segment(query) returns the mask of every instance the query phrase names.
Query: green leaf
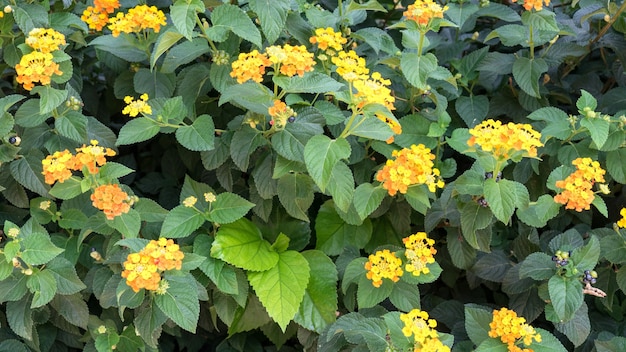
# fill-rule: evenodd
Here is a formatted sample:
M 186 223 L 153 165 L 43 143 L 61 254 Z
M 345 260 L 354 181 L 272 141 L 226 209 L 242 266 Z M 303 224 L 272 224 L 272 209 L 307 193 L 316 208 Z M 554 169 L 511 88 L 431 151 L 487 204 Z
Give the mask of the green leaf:
M 393 284 L 393 289 L 389 297 L 392 304 L 399 310 L 408 312 L 414 309 L 419 309 L 421 305 L 420 298 L 420 293 L 419 289 L 417 285 L 410 284 L 403 281 L 398 282 Z M 405 273 L 406 275 L 410 275 L 410 273 Z
M 387 123 L 378 118 L 372 113 L 371 116 L 367 115 L 358 115 L 354 122 L 354 128 L 350 129 L 350 135 L 382 141 L 386 141 L 395 134 L 394 133 Z
M 42 173 L 43 171 L 41 160 L 44 159 L 40 152 L 32 150 L 30 152 L 24 153 L 23 157 L 11 162 L 10 167 L 11 174 L 17 182 L 26 188 L 42 196 L 47 197 L 50 186 L 45 183 Z
M 21 275 L 18 277 L 10 276 L 4 280 L 0 281 L 0 303 L 20 300 L 28 291 L 27 286 L 27 275 Z
M 422 214 L 425 214 L 430 206 L 429 191 L 425 185 L 415 185 L 408 188 L 407 193 L 404 195 L 406 200 L 411 206 L 413 209 Z
M 230 151 L 231 157 L 233 161 L 241 171 L 247 171 L 249 164 L 251 154 L 260 147 L 268 143 L 267 141 L 261 132 L 248 126 L 246 126 L 240 130 L 236 131 L 232 138 Z
M 82 328 L 86 330 L 89 318 L 89 311 L 86 303 L 80 294 L 74 294 L 72 295 L 56 295 L 51 302 L 51 306 L 66 320 L 71 324 Z
M 557 32 L 559 31 L 559 27 L 555 18 L 555 13 L 550 11 L 524 11 L 522 15 L 522 24 L 529 26 L 535 30 Z
M 510 24 L 501 26 L 494 30 L 485 37 L 485 42 L 494 38 L 499 38 L 503 45 L 511 47 L 519 45 L 528 45 L 528 28 L 524 26 L 517 24 Z M 501 57 L 506 54 L 498 53 Z M 484 68 L 485 63 L 480 66 Z M 495 70 L 495 67 L 491 68 Z
M 375 187 L 369 183 L 362 183 L 354 190 L 353 200 L 354 206 L 359 216 L 363 220 L 378 208 L 384 199 L 387 192 L 383 187 Z
M 573 250 L 570 257 L 572 262 L 576 265 L 576 267 L 580 272 L 584 272 L 586 270 L 591 270 L 597 265 L 600 254 L 600 248 L 601 250 L 600 242 L 597 237 L 592 235 L 589 239 L 588 243 L 585 246 L 577 248 Z
M 551 302 L 560 321 L 565 322 L 573 318 L 576 311 L 581 307 L 583 300 L 582 283 L 576 278 L 568 278 L 554 275 L 548 282 L 549 293 Z
M 57 283 L 54 274 L 49 270 L 46 269 L 35 272 L 28 280 L 27 285 L 32 293 L 34 294 L 30 309 L 40 307 L 50 302 L 53 298 L 57 291 Z
M 426 89 L 428 77 L 429 79 L 430 74 L 434 72 L 438 66 L 437 58 L 431 53 L 420 56 L 416 53 L 406 53 L 408 52 L 402 53 L 400 65 L 403 74 L 412 86 L 421 89 Z
M 336 320 L 336 313 L 338 305 L 337 284 L 338 275 L 336 267 L 332 260 L 320 251 L 310 250 L 301 253 L 307 261 L 310 269 L 310 277 L 309 282 L 306 288 L 302 302 L 296 315 L 294 321 L 306 329 L 320 333 L 330 324 Z
M 285 26 L 288 12 L 290 8 L 290 0 L 250 0 L 249 4 L 251 8 L 257 15 L 260 21 L 261 27 L 269 44 L 274 43 L 279 37 Z
M 236 84 L 226 88 L 220 97 L 218 105 L 222 105 L 229 102 L 233 103 L 235 105 L 239 105 L 253 112 L 264 115 L 268 114 L 268 108 L 272 106 L 275 98 L 272 92 L 266 87 L 254 82 L 249 81 L 241 84 Z
M 118 345 L 120 338 L 116 331 L 111 330 L 107 330 L 107 332 L 103 334 L 99 334 L 95 337 L 94 342 L 95 349 L 99 352 L 106 352 L 113 351 L 113 347 L 114 349 Z
M 37 86 L 32 89 L 31 93 L 35 93 L 39 94 L 40 98 L 40 109 L 39 114 L 43 115 L 47 114 L 51 112 L 56 108 L 60 106 L 67 98 L 68 94 L 68 90 L 61 90 L 53 88 L 48 85 L 43 86 Z
M 152 300 L 148 300 L 141 307 L 136 310 L 134 322 L 137 332 L 149 346 L 156 348 L 162 329 L 162 325 L 166 322 L 168 317 L 154 304 Z
M 556 268 L 555 263 L 549 255 L 541 252 L 535 252 L 526 257 L 522 263 L 519 272 L 519 278 L 521 279 L 529 277 L 535 280 L 546 280 L 552 277 L 556 272 Z
M 372 281 L 368 279 L 365 275 L 361 275 L 358 280 L 357 295 L 358 308 L 361 309 L 370 308 L 375 306 L 386 299 L 390 296 L 396 284 L 388 279 L 383 279 L 383 282 L 380 287 L 373 286 Z
M 281 203 L 289 215 L 298 219 L 309 222 L 307 211 L 313 202 L 314 198 L 314 186 L 313 182 L 309 176 L 303 174 L 289 173 L 282 176 L 278 181 L 278 196 Z
M 363 350 L 376 351 L 385 351 L 389 346 L 387 339 L 387 328 L 383 320 L 378 317 L 365 318 L 359 313 L 350 313 L 340 317 L 329 329 L 328 336 L 335 336 L 341 334 L 350 343 L 360 345 Z M 338 347 L 331 350 L 341 350 Z
M 104 51 L 124 60 L 130 62 L 141 62 L 146 61 L 150 58 L 147 52 L 133 42 L 122 37 L 114 37 L 110 35 L 100 35 L 89 42 L 89 46 L 93 46 L 100 50 Z
M 248 272 L 248 278 L 259 299 L 272 319 L 277 322 L 284 332 L 289 323 L 295 316 L 305 295 L 305 290 L 308 284 L 310 275 L 310 268 L 308 263 L 304 256 L 298 252 L 294 251 L 286 251 L 279 254 L 277 264 L 266 271 L 254 272 Z
M 259 229 L 249 220 L 243 218 L 235 222 L 221 226 L 216 234 L 211 249 L 211 256 L 222 260 L 242 269 L 252 271 L 265 271 L 276 266 L 279 259 L 279 254 L 271 249 L 271 244 L 264 240 Z
M 506 224 L 508 223 L 515 209 L 515 205 L 518 199 L 516 183 L 517 182 L 504 179 L 497 182 L 492 178 L 485 180 L 484 185 L 485 199 L 487 200 L 489 207 L 498 220 L 499 220 Z
M 336 125 L 346 120 L 346 116 L 344 115 L 343 111 L 333 104 L 325 100 L 319 100 L 315 102 L 314 107 L 324 116 L 327 125 Z
M 598 149 L 604 145 L 608 138 L 609 132 L 610 122 L 601 118 L 584 118 L 580 120 L 580 125 L 588 130 L 591 135 L 593 141 Z
M 122 234 L 126 238 L 136 238 L 138 235 L 141 228 L 141 218 L 139 213 L 135 209 L 130 209 L 128 212 L 115 217 L 113 220 L 107 222 L 110 226 L 114 228 Z
M 607 152 L 606 161 L 606 167 L 608 172 L 617 182 L 622 184 L 626 184 L 626 163 L 622 162 L 626 159 L 626 148 L 622 148 Z
M 589 318 L 588 309 L 587 304 L 583 303 L 581 307 L 576 312 L 573 318 L 566 322 L 559 322 L 555 323 L 556 330 L 562 333 L 577 347 L 584 343 L 589 335 L 591 330 L 591 324 Z
M 476 275 L 477 276 L 483 279 L 495 282 L 501 282 L 503 281 L 507 271 L 511 268 L 511 264 L 506 254 L 500 250 L 494 250 L 493 252 L 485 254 L 478 259 L 472 268 Z
M 467 304 L 464 309 L 465 315 L 465 329 L 471 341 L 476 345 L 480 345 L 483 341 L 492 339 L 487 335 L 490 330 L 489 325 L 493 318 L 492 310 L 473 304 Z
M 181 238 L 189 236 L 194 231 L 201 227 L 205 221 L 205 215 L 192 207 L 186 207 L 183 205 L 179 205 L 171 210 L 166 216 L 162 226 L 160 236 L 168 238 Z
M 561 140 L 567 139 L 571 132 L 571 128 L 567 114 L 562 110 L 555 107 L 544 107 L 534 111 L 527 117 L 532 120 L 542 121 L 546 121 L 546 126 L 541 129 L 542 140 L 546 140 L 550 137 L 554 137 Z
M 347 212 L 352 203 L 354 188 L 354 178 L 351 170 L 345 163 L 339 162 L 334 166 L 331 178 L 334 181 L 328 184 L 328 190 L 332 196 L 335 204 L 342 212 Z
M 171 73 L 164 73 L 156 70 L 152 71 L 147 68 L 139 68 L 133 77 L 133 83 L 136 91 L 139 92 L 148 94 L 150 98 L 169 98 L 173 95 L 176 84 L 175 78 L 176 80 L 175 74 Z M 165 112 L 163 116 L 169 116 Z
M 185 36 L 180 33 L 173 30 L 166 30 L 161 33 L 157 39 L 152 52 L 150 63 L 150 69 L 152 70 L 156 64 L 157 60 L 173 46 L 182 38 Z M 170 10 L 171 17 L 175 17 L 173 10 Z M 173 20 L 175 27 L 178 20 Z M 193 26 L 195 26 L 195 17 Z M 181 10 L 180 6 L 177 10 Z M 187 39 L 191 40 L 191 36 Z
M 548 66 L 543 59 L 530 59 L 523 57 L 518 57 L 513 64 L 512 72 L 516 82 L 524 92 L 533 97 L 540 98 L 541 96 L 539 89 L 539 80 L 542 74 L 548 71 Z
M 49 194 L 54 197 L 65 200 L 74 198 L 83 193 L 81 185 L 81 179 L 76 176 L 73 176 L 63 182 L 56 182 L 52 188 L 50 189 Z
M 491 224 L 493 216 L 489 209 L 481 206 L 472 200 L 471 202 L 465 204 L 460 208 L 461 214 L 461 227 L 463 236 L 469 245 L 476 249 L 483 251 L 489 251 L 490 238 L 483 238 L 478 231 L 479 230 L 487 228 Z
M 453 231 L 448 231 L 447 240 L 447 248 L 450 254 L 453 264 L 457 267 L 461 269 L 468 269 L 472 266 L 475 261 L 476 257 L 476 249 L 475 249 L 457 233 L 457 230 Z
M 489 101 L 486 95 L 472 95 L 468 97 L 464 96 L 457 98 L 455 105 L 455 109 L 460 116 L 469 128 L 472 128 L 482 122 L 487 116 L 489 109 Z
M 254 44 L 258 47 L 262 47 L 261 38 L 260 33 L 248 15 L 242 9 L 237 6 L 228 4 L 224 4 L 216 7 L 211 14 L 212 25 L 206 32 L 210 39 L 218 42 L 222 42 L 226 40 L 229 32 L 232 32 L 241 38 Z
M 603 237 L 600 241 L 601 250 L 602 256 L 610 262 L 616 264 L 621 264 L 626 263 L 626 241 L 618 234 L 614 234 L 607 236 Z
M 486 339 L 480 345 L 479 344 L 475 350 L 475 352 L 506 352 L 509 350 L 506 344 L 504 343 L 499 339 Z
M 212 118 L 210 115 L 203 114 L 194 121 L 192 125 L 179 127 L 176 131 L 176 139 L 186 148 L 193 151 L 206 151 L 214 149 L 214 137 L 215 129 Z
M 330 181 L 335 164 L 342 159 L 346 159 L 350 156 L 351 148 L 348 142 L 344 139 L 339 139 L 333 140 L 324 135 L 318 135 L 311 138 L 305 146 L 304 155 L 305 162 L 310 175 L 323 193 Z
M 539 328 L 535 328 L 535 330 L 541 337 L 542 342 L 533 341 L 531 346 L 534 352 L 566 352 L 567 350 L 557 338 L 549 332 L 543 329 Z
M 371 221 L 366 218 L 362 225 L 351 225 L 345 222 L 339 215 L 335 209 L 332 201 L 326 201 L 320 208 L 315 221 L 315 229 L 317 237 L 316 248 L 328 255 L 337 255 L 342 254 L 346 246 L 353 246 L 359 248 L 363 248 L 369 241 L 372 235 L 373 229 Z
M 21 258 L 29 265 L 40 265 L 45 264 L 64 251 L 64 250 L 54 245 L 47 234 L 38 232 L 34 232 L 28 236 L 24 237 L 21 243 L 23 247 Z
M 102 166 L 101 166 L 99 171 L 102 175 L 106 175 L 107 178 L 112 179 L 117 179 L 128 175 L 134 172 L 134 170 L 122 164 L 110 161 L 108 161 Z
M 154 120 L 144 117 L 137 117 L 126 123 L 120 130 L 116 145 L 127 145 L 134 144 L 148 140 L 153 137 L 159 132 L 160 128 Z
M 69 295 L 74 294 L 86 288 L 86 285 L 81 281 L 76 272 L 74 265 L 66 259 L 62 257 L 57 257 L 49 262 L 47 265 L 47 270 L 51 271 L 54 276 L 57 283 L 57 293 L 63 295 Z
M 211 205 L 211 210 L 208 216 L 209 220 L 220 224 L 224 224 L 231 223 L 241 218 L 247 214 L 249 210 L 253 208 L 254 204 L 235 194 L 226 192 L 217 195 L 216 200 Z
M 192 333 L 195 333 L 199 317 L 200 307 L 198 299 L 195 279 L 188 273 L 175 275 L 166 273 L 164 279 L 169 283 L 169 287 L 165 293 L 156 295 L 154 301 L 161 311 L 175 323 L 182 328 Z
M 210 256 L 210 252 L 213 239 L 207 235 L 198 235 L 194 241 L 194 253 L 200 254 L 206 258 L 203 263 L 200 264 L 199 269 L 210 278 L 220 291 L 226 294 L 230 294 L 235 295 L 239 293 L 239 289 L 236 274 L 234 269 L 223 261 Z
M 581 95 L 578 100 L 577 98 L 576 104 L 576 108 L 577 107 L 580 114 L 583 115 L 586 113 L 585 108 L 587 108 L 594 112 L 597 107 L 597 100 L 590 93 L 583 89 L 581 89 Z
M 9 325 L 16 334 L 28 340 L 33 340 L 33 329 L 34 325 L 33 320 L 33 311 L 29 305 L 30 297 L 24 297 L 23 299 L 14 302 L 12 301 L 6 303 L 6 318 Z
M 86 143 L 87 139 L 87 118 L 79 112 L 70 111 L 55 120 L 55 128 L 59 133 L 60 135 L 68 138 L 80 143 Z
M 283 89 L 286 93 L 308 93 L 310 94 L 335 92 L 341 90 L 345 85 L 324 74 L 316 72 L 310 72 L 301 77 L 296 75 L 292 77 L 280 76 L 273 76 L 274 83 Z
M 173 74 L 179 67 L 194 61 L 201 56 L 210 52 L 211 51 L 205 38 L 195 38 L 191 41 L 184 41 L 168 50 L 160 71 L 166 74 Z
M 205 9 L 204 3 L 200 0 L 177 0 L 170 8 L 170 15 L 174 25 L 179 32 L 189 40 L 192 40 L 193 31 L 196 25 L 196 13 L 203 13 Z
M 530 226 L 538 228 L 546 226 L 548 221 L 558 215 L 561 205 L 555 202 L 552 196 L 545 194 L 540 196 L 538 200 L 525 208 L 518 208 L 516 213 L 520 220 Z
M 319 134 L 323 134 L 324 117 L 315 109 L 307 108 L 298 112 L 297 119 L 292 123 L 287 124 L 284 130 L 274 134 L 271 140 L 274 150 L 283 157 L 291 161 L 304 162 L 304 149 L 307 142 L 314 136 Z

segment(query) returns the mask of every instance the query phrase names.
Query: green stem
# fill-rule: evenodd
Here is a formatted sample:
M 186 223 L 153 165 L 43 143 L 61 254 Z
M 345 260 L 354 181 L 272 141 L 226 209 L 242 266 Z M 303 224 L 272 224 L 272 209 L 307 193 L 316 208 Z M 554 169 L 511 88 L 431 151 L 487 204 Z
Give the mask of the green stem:
M 200 28 L 202 32 L 203 36 L 207 41 L 209 45 L 214 52 L 217 52 L 218 50 L 213 42 L 209 37 L 203 24 L 198 15 L 196 13 L 196 22 Z
M 530 59 L 533 60 L 534 58 L 534 43 L 533 32 L 533 28 L 532 24 L 529 24 L 529 37 L 530 55 Z
M 417 53 L 420 58 L 422 55 L 424 41 L 426 33 L 425 31 L 420 30 L 420 37 L 418 45 Z

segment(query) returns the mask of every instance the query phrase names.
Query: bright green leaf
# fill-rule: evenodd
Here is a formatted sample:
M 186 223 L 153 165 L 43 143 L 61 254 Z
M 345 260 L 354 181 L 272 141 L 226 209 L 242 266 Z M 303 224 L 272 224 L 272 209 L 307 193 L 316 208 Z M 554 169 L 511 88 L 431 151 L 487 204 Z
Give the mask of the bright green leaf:
M 271 244 L 263 238 L 259 229 L 253 223 L 246 219 L 242 218 L 236 222 L 220 226 L 211 249 L 211 256 L 222 260 L 235 266 L 245 270 L 258 271 L 265 271 L 276 266 L 279 259 L 279 254 L 271 249 Z

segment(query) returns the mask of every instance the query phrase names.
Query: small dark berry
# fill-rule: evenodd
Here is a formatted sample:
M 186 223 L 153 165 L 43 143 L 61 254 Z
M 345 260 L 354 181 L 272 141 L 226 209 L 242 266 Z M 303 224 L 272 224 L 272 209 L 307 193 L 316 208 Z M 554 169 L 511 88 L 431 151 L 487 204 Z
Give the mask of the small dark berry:
M 17 146 L 21 143 L 21 138 L 18 136 L 10 136 L 8 140 L 10 144 Z
M 584 273 L 586 275 L 590 274 L 590 270 L 585 270 Z
M 493 172 L 486 172 L 484 176 L 486 180 L 487 179 L 493 178 Z
M 552 261 L 556 261 L 554 262 L 558 261 L 558 257 L 556 256 L 552 256 Z
M 293 122 L 295 121 L 295 117 L 293 116 L 292 116 L 288 118 L 288 122 L 292 123 Z
M 590 280 L 591 284 L 594 284 L 598 281 L 594 278 L 593 278 Z

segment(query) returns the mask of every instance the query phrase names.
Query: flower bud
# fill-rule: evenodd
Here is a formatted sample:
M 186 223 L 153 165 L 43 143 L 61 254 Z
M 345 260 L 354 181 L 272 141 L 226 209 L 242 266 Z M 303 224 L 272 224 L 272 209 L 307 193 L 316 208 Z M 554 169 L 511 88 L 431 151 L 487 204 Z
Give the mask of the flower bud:
M 12 7 L 10 5 L 6 5 L 8 6 L 5 6 L 3 10 L 5 14 L 6 12 L 7 14 L 12 12 Z

